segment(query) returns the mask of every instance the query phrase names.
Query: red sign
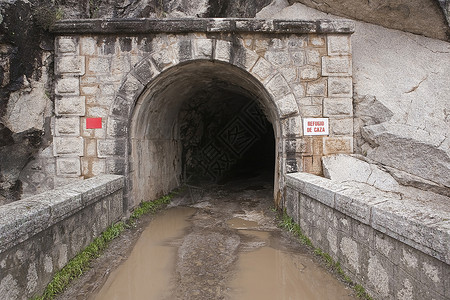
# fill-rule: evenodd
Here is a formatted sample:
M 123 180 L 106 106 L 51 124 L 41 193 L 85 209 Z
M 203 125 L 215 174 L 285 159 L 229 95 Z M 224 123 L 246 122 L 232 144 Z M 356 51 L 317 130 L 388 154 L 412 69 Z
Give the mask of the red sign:
M 329 125 L 328 118 L 304 118 L 303 121 L 303 127 L 304 135 L 328 135 L 329 133 Z
M 86 128 L 89 129 L 97 129 L 102 128 L 102 118 L 86 118 Z

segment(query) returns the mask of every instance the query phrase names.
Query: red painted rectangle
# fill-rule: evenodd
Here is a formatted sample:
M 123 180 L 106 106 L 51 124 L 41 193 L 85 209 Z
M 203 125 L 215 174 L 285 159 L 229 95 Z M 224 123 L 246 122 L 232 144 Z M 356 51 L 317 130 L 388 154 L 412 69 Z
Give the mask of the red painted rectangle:
M 102 119 L 101 117 L 99 118 L 86 118 L 86 128 L 89 129 L 97 129 L 102 128 Z

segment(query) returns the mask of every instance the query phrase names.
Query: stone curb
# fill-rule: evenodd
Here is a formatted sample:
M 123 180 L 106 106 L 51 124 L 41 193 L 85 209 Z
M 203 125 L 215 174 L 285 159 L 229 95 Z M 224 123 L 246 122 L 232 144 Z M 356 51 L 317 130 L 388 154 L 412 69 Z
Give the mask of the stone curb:
M 0 206 L 0 254 L 11 248 L 73 214 L 89 205 L 99 199 L 118 191 L 124 187 L 124 180 L 123 176 L 115 175 L 102 175 L 62 187 L 61 188 L 49 191 L 21 200 Z
M 346 186 L 325 178 L 310 174 L 297 172 L 286 175 L 286 185 L 316 200 L 387 235 L 450 265 L 450 216 L 448 212 L 427 207 L 424 203 L 407 199 L 399 200 L 380 195 L 355 187 Z

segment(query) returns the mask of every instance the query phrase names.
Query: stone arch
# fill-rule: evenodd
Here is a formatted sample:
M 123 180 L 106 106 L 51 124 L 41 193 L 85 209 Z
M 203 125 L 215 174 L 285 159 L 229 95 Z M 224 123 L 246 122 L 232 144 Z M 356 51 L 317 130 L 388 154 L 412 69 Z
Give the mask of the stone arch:
M 201 38 L 186 42 L 183 50 L 183 41 L 178 41 L 174 44 L 156 50 L 136 64 L 134 68 L 126 75 L 109 112 L 105 143 L 113 144 L 112 151 L 107 155 L 109 160 L 109 172 L 125 174 L 127 178 L 129 207 L 134 206 L 144 200 L 154 198 L 168 191 L 178 185 L 179 170 L 175 161 L 177 158 L 174 151 L 171 157 L 166 157 L 158 162 L 163 165 L 142 165 L 138 157 L 143 154 L 142 146 L 149 148 L 148 141 L 144 138 L 144 134 L 153 134 L 153 138 L 160 138 L 158 145 L 160 152 L 171 153 L 166 149 L 179 147 L 174 140 L 162 144 L 163 136 L 176 136 L 176 128 L 169 128 L 167 119 L 172 120 L 178 111 L 180 102 L 164 103 L 165 107 L 158 107 L 161 103 L 152 103 L 152 98 L 161 96 L 168 83 L 175 84 L 177 79 L 183 79 L 183 73 L 192 75 L 196 72 L 203 74 L 199 77 L 204 80 L 209 73 L 220 77 L 231 85 L 250 95 L 260 103 L 268 119 L 273 125 L 276 143 L 276 160 L 274 201 L 279 202 L 282 194 L 281 190 L 284 172 L 298 171 L 295 149 L 285 149 L 293 142 L 295 148 L 295 134 L 299 133 L 301 119 L 298 113 L 298 106 L 292 89 L 285 78 L 272 63 L 254 51 L 241 46 L 237 47 L 229 41 Z M 152 132 L 148 127 L 143 127 L 149 121 L 153 124 L 166 124 Z M 154 117 L 153 121 L 146 119 L 147 122 L 138 122 L 145 112 Z M 164 110 L 164 113 L 154 114 L 148 112 L 153 108 Z M 144 168 L 155 168 L 157 173 L 148 176 L 150 170 Z M 148 184 L 147 176 L 156 180 Z M 173 105 L 169 110 L 168 104 Z M 98 145 L 101 149 L 101 140 Z
M 352 153 L 353 145 L 351 35 L 355 25 L 345 21 L 313 21 L 206 19 L 183 20 L 89 20 L 60 22 L 53 30 L 58 34 L 55 43 L 55 74 L 57 78 L 55 86 L 55 115 L 53 154 L 56 158 L 56 177 L 61 182 L 108 173 L 126 175 L 128 189 L 125 204 L 126 209 L 138 203 L 129 201 L 133 198 L 132 181 L 128 175 L 135 171 L 130 161 L 133 123 L 132 115 L 140 105 L 139 99 L 149 98 L 156 89 L 151 85 L 172 72 L 182 71 L 184 67 L 200 63 L 221 67 L 230 74 L 242 74 L 231 80 L 237 86 L 253 86 L 260 98 L 268 116 L 274 127 L 277 140 L 277 162 L 276 203 L 281 199 L 285 173 L 304 171 L 316 174 L 322 174 L 321 156 L 339 153 Z M 311 135 L 313 128 L 305 128 L 306 133 L 303 137 L 302 122 L 314 123 L 306 118 L 320 118 L 329 118 L 329 134 L 322 136 L 323 128 Z M 87 126 L 88 122 L 100 120 L 101 126 Z M 158 192 L 163 193 L 168 189 L 160 188 Z M 147 200 L 157 196 L 148 194 Z

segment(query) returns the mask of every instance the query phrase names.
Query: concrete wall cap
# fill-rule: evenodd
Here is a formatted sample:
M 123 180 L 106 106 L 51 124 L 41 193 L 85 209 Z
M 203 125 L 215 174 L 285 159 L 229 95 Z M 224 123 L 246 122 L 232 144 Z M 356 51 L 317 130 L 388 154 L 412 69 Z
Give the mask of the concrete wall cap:
M 107 34 L 130 33 L 175 33 L 198 32 L 250 32 L 273 33 L 338 33 L 349 34 L 354 32 L 355 28 L 354 22 L 345 20 L 317 20 L 313 21 L 299 20 L 274 20 L 235 18 L 194 18 L 172 19 L 159 19 L 139 18 L 137 19 L 91 19 L 65 20 L 59 21 L 51 28 L 51 32 L 58 34 L 77 34 L 90 33 Z
M 67 217 L 72 215 L 83 208 L 117 191 L 123 189 L 124 185 L 124 177 L 119 175 L 101 175 L 83 181 L 71 184 L 24 199 L 0 206 L 0 254 L 5 251 L 53 225 Z

